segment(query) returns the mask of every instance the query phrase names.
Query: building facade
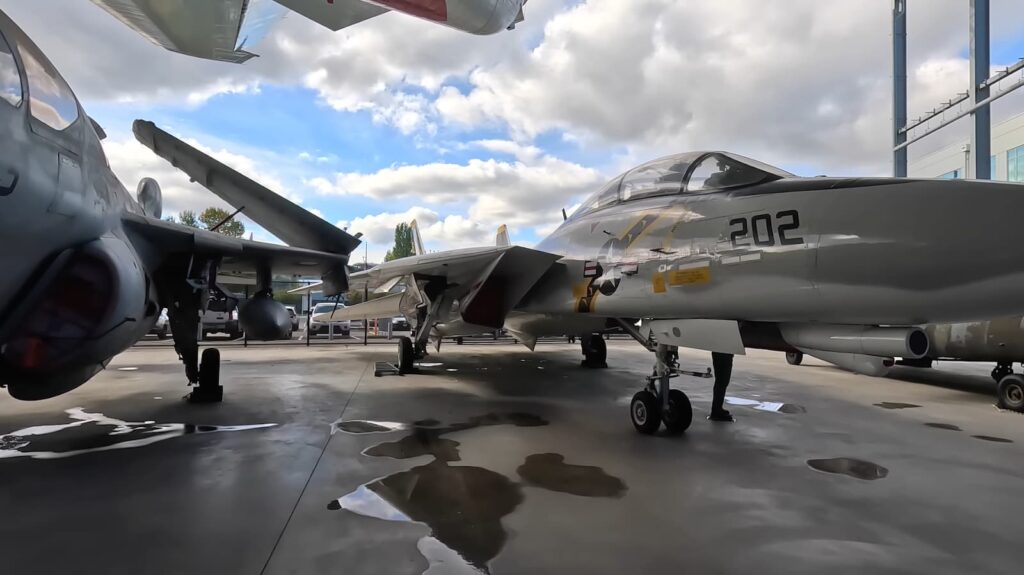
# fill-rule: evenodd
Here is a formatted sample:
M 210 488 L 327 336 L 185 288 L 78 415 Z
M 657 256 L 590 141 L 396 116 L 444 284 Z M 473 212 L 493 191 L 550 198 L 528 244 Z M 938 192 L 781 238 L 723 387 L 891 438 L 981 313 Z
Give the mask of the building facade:
M 1024 113 L 992 127 L 991 164 L 992 179 L 1002 181 L 1024 182 Z M 954 144 L 911 162 L 908 167 L 908 174 L 912 177 L 935 177 L 961 179 L 975 177 L 969 173 L 972 162 L 970 144 L 964 143 Z

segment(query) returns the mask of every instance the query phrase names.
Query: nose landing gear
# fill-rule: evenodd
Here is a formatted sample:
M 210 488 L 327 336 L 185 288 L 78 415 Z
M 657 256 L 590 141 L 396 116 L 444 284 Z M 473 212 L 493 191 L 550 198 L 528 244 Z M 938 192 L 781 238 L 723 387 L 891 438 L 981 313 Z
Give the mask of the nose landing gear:
M 654 434 L 663 423 L 670 434 L 679 434 L 688 429 L 692 422 L 692 407 L 688 397 L 683 391 L 669 388 L 671 379 L 683 375 L 705 378 L 712 377 L 710 368 L 707 372 L 695 372 L 678 369 L 678 355 L 676 348 L 659 343 L 655 351 L 656 362 L 652 375 L 646 378 L 647 382 L 645 388 L 634 395 L 630 404 L 630 415 L 632 423 L 638 432 L 648 435 Z

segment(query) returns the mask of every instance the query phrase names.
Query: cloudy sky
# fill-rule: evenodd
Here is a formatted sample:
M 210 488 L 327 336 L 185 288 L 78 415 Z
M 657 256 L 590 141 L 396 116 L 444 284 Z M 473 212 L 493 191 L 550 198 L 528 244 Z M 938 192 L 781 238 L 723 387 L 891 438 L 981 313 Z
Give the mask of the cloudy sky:
M 497 226 L 507 223 L 515 240 L 529 245 L 558 224 L 561 207 L 571 207 L 606 179 L 639 162 L 665 154 L 696 149 L 726 149 L 767 161 L 802 175 L 884 175 L 890 172 L 890 0 L 530 0 L 524 21 L 515 31 L 480 38 L 397 14 L 387 14 L 334 34 L 294 13 L 286 17 L 254 51 L 262 56 L 241 66 L 196 60 L 156 48 L 87 0 L 0 0 L 1 8 L 36 41 L 67 78 L 88 111 L 110 134 L 105 144 L 112 165 L 130 190 L 144 176 L 156 177 L 163 186 L 167 213 L 219 204 L 215 198 L 136 143 L 130 133 L 132 119 L 145 118 L 189 140 L 331 222 L 365 234 L 371 261 L 386 252 L 396 223 L 418 218 L 429 250 L 491 242 Z M 911 117 L 967 88 L 967 0 L 910 1 Z M 993 0 L 993 67 L 1006 66 L 1024 55 L 1024 11 L 1019 0 Z M 964 121 L 910 150 L 912 158 L 968 136 Z M 993 106 L 997 119 L 1024 112 L 1024 98 L 1014 95 Z

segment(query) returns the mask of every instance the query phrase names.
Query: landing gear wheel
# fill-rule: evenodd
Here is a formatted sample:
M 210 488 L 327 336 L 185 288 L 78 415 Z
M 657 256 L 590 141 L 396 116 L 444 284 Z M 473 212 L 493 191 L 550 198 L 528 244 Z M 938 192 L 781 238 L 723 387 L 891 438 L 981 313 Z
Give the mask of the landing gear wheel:
M 607 349 L 605 339 L 599 334 L 592 334 L 581 338 L 581 345 L 584 359 L 581 363 L 582 366 L 590 368 L 607 368 Z
M 403 336 L 398 338 L 399 355 L 398 364 L 399 373 L 403 375 L 414 372 L 415 351 L 412 340 L 409 337 Z
M 998 407 L 1024 413 L 1024 376 L 1012 374 L 1004 377 L 1000 380 L 997 386 Z
M 693 416 L 692 407 L 688 397 L 683 391 L 673 389 L 669 391 L 668 409 L 662 413 L 662 421 L 669 432 L 675 434 L 681 433 L 687 430 L 691 424 Z
M 159 332 L 158 332 L 157 336 L 159 340 L 166 340 L 168 336 L 168 332 L 166 328 L 164 328 L 164 329 Z
M 223 389 L 219 382 L 220 358 L 219 350 L 215 348 L 209 348 L 203 351 L 200 365 L 198 386 L 186 397 L 190 403 L 217 403 L 223 400 Z
M 634 426 L 639 433 L 649 435 L 654 434 L 660 426 L 661 420 L 660 406 L 656 395 L 646 390 L 635 393 L 632 399 L 630 406 L 630 414 L 631 420 Z
M 1012 367 L 1010 364 L 1000 363 L 995 367 L 991 373 L 992 378 L 998 383 L 1002 381 L 1005 377 L 1013 374 Z
M 788 364 L 797 366 L 801 365 L 803 357 L 803 353 L 798 351 L 794 352 L 785 352 L 786 360 Z

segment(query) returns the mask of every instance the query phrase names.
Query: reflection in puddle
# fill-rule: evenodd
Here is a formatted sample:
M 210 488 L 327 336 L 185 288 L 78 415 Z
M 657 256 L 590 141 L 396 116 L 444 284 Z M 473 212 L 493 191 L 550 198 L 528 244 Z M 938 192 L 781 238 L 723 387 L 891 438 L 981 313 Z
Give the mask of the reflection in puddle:
M 955 431 L 963 431 L 960 427 L 952 424 L 944 423 L 940 423 L 930 422 L 925 424 L 926 426 L 938 429 L 948 430 Z
M 816 470 L 828 473 L 841 474 L 863 480 L 874 480 L 883 478 L 888 475 L 888 469 L 871 462 L 852 458 L 833 458 L 831 459 L 816 459 L 808 460 L 807 463 L 810 467 Z
M 429 527 L 432 533 L 419 541 L 418 548 L 431 565 L 427 572 L 462 573 L 488 573 L 487 563 L 501 550 L 507 537 L 501 520 L 523 502 L 522 488 L 503 475 L 480 467 L 464 466 L 448 466 L 449 462 L 460 461 L 459 443 L 442 435 L 486 426 L 507 425 L 530 427 L 548 425 L 547 421 L 534 415 L 522 413 L 492 413 L 447 425 L 431 418 L 415 422 L 409 435 L 397 441 L 385 442 L 366 449 L 363 453 L 368 456 L 404 459 L 429 455 L 435 458 L 432 462 L 373 481 L 328 504 L 328 510 L 344 509 L 354 513 L 383 520 L 420 523 Z
M 387 433 L 399 430 L 406 429 L 405 425 L 401 423 L 381 421 L 351 420 L 347 421 L 337 420 L 331 424 L 331 434 L 342 432 L 352 434 Z
M 368 484 L 353 493 L 336 500 L 336 506 L 360 514 L 392 521 L 409 521 L 421 523 L 429 527 L 433 538 L 458 554 L 468 564 L 481 571 L 486 571 L 488 562 L 498 554 L 507 537 L 500 519 L 512 512 L 523 500 L 521 488 L 503 475 L 480 467 L 448 466 L 444 461 L 436 460 L 431 463 L 391 475 Z
M 915 408 L 921 407 L 920 405 L 907 403 L 895 402 L 887 402 L 883 401 L 872 405 L 886 409 L 893 410 Z
M 1013 443 L 1013 441 L 1009 439 L 999 437 L 983 435 L 972 435 L 972 437 L 978 439 L 986 441 L 1001 443 Z
M 104 451 L 141 447 L 185 435 L 241 431 L 272 427 L 278 425 L 273 423 L 252 425 L 228 426 L 198 425 L 180 423 L 130 422 L 108 417 L 102 414 L 86 412 L 81 407 L 64 410 L 73 422 L 63 424 L 35 426 L 0 435 L 0 459 L 27 457 L 34 459 L 57 459 Z
M 725 398 L 726 403 L 731 405 L 752 407 L 757 410 L 790 414 L 806 413 L 806 408 L 802 406 L 794 404 L 775 402 L 766 402 L 731 396 Z
M 527 484 L 553 491 L 567 493 L 579 496 L 615 498 L 623 496 L 628 489 L 621 479 L 607 474 L 600 467 L 566 464 L 563 455 L 553 453 L 529 455 L 524 463 L 516 471 Z

